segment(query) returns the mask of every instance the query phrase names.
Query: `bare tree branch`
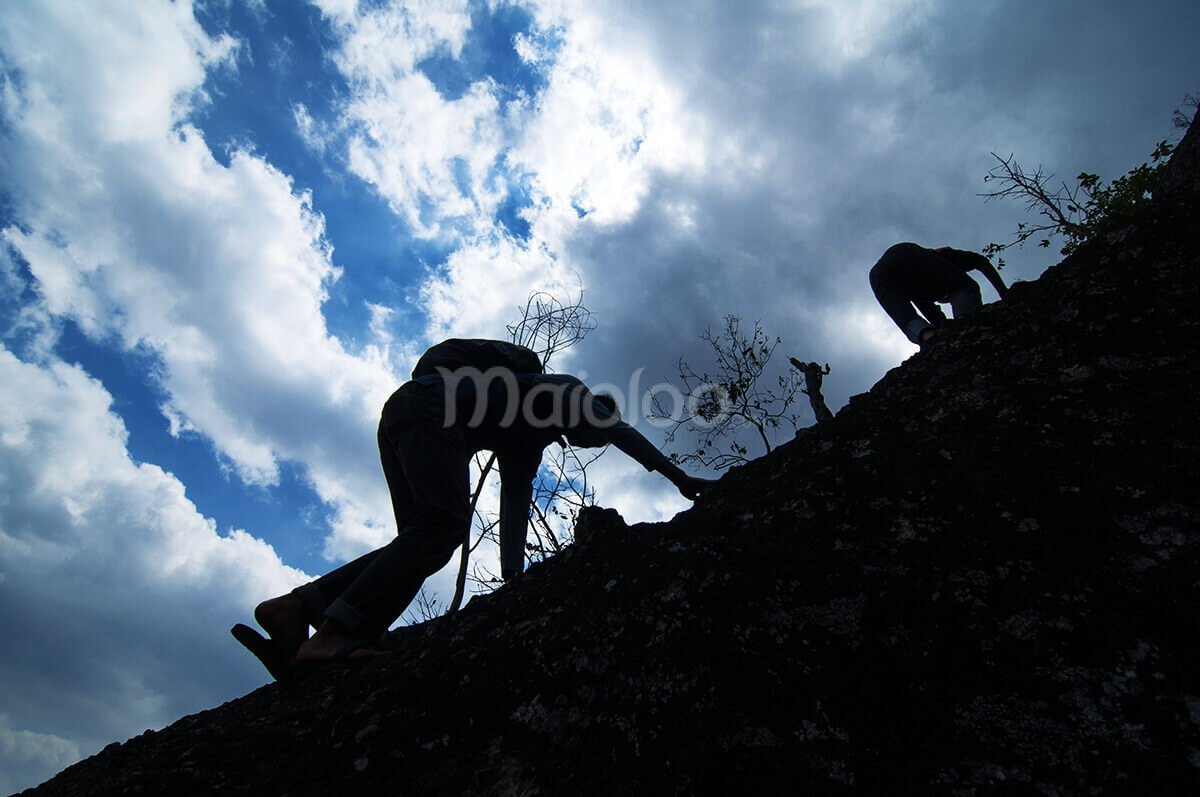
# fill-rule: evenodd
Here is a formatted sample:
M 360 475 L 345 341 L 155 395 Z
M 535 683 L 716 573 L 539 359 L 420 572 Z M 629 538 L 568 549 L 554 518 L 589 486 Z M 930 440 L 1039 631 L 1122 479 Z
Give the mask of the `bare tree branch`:
M 460 565 L 456 580 L 455 592 L 451 601 L 447 608 L 447 613 L 456 612 L 460 607 L 464 598 L 468 560 L 475 546 L 471 546 L 471 527 L 468 527 L 463 544 L 460 549 Z M 478 501 L 487 478 L 496 461 L 496 454 L 492 452 L 481 469 L 470 501 L 469 516 L 475 518 L 477 511 Z
M 682 384 L 685 407 L 667 407 L 661 393 L 653 396 L 650 417 L 669 422 L 664 442 L 673 443 L 681 431 L 698 435 L 700 440 L 694 451 L 670 456 L 679 464 L 692 462 L 718 470 L 749 461 L 751 452 L 738 436 L 744 430 L 756 437 L 766 453 L 772 450 L 774 437 L 783 425 L 798 426 L 791 408 L 801 388 L 796 374 L 789 370 L 777 378 L 777 387 L 766 387 L 762 378 L 781 338 L 769 339 L 758 321 L 748 334 L 742 330 L 740 316 L 726 315 L 720 333 L 707 329 L 701 337 L 712 349 L 715 362 L 714 374 L 697 370 L 682 357 L 677 363 L 678 381 Z
M 592 313 L 584 304 L 584 292 L 581 284 L 571 288 L 564 288 L 560 294 L 542 290 L 532 292 L 520 312 L 520 319 L 507 327 L 512 342 L 528 347 L 537 353 L 547 369 L 554 354 L 574 346 L 597 326 Z
M 1041 165 L 1032 173 L 1026 173 L 1011 153 L 1007 158 L 991 153 L 997 164 L 984 178 L 985 183 L 995 183 L 999 188 L 981 194 L 985 199 L 1010 198 L 1023 201 L 1026 209 L 1042 219 L 1032 223 L 1020 222 L 1012 239 L 1003 243 L 989 243 L 982 251 L 989 259 L 1036 236 L 1040 247 L 1049 247 L 1052 236 L 1061 236 L 1065 240 L 1060 253 L 1068 256 L 1085 243 L 1130 221 L 1146 204 L 1174 147 L 1165 139 L 1153 151 L 1150 163 L 1144 163 L 1109 183 L 1104 183 L 1096 173 L 1080 172 L 1072 185 L 1060 180 L 1055 187 L 1053 173 L 1045 173 Z M 1198 99 L 1189 94 L 1185 99 L 1194 106 Z M 1177 126 L 1183 113 L 1177 109 L 1175 121 Z M 1002 269 L 1005 260 L 999 256 L 997 264 Z
M 435 594 L 428 592 L 423 585 L 411 605 L 416 607 L 409 609 L 404 618 L 407 624 L 415 624 L 433 619 L 439 616 L 443 613 L 439 605 Z
M 527 546 L 526 559 L 534 561 L 560 551 L 570 538 L 568 520 L 578 508 L 594 502 L 594 492 L 586 483 L 586 467 L 596 456 L 583 463 L 574 449 L 567 448 L 545 464 L 551 479 L 538 479 L 532 503 L 530 528 L 535 542 Z M 542 290 L 532 292 L 519 312 L 518 320 L 507 327 L 511 340 L 536 352 L 548 372 L 554 355 L 575 345 L 597 326 L 593 314 L 583 303 L 584 292 L 581 284 L 555 292 Z M 487 591 L 500 586 L 501 580 L 479 566 L 471 567 L 471 554 L 480 543 L 487 539 L 498 544 L 498 521 L 485 517 L 476 510 L 485 483 L 496 462 L 496 455 L 492 454 L 480 468 L 471 500 L 472 527 L 478 529 L 478 538 L 474 546 L 470 545 L 472 531 L 468 532 L 461 551 L 455 593 L 447 612 L 457 611 L 464 601 L 469 569 L 476 589 Z M 563 523 L 555 524 L 551 516 L 559 502 L 571 507 L 571 515 L 562 515 Z

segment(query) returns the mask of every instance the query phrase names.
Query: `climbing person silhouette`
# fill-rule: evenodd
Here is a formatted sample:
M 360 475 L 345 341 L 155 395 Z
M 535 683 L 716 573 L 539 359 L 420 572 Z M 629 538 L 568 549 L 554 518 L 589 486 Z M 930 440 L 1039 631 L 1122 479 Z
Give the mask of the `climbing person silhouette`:
M 694 500 L 713 482 L 686 474 L 635 429 L 622 421 L 612 396 L 594 394 L 575 376 L 543 374 L 534 352 L 500 341 L 451 339 L 430 350 L 414 370 L 414 378 L 400 386 L 383 406 L 377 435 L 381 459 L 394 510 L 398 534 L 391 542 L 285 594 L 260 603 L 253 614 L 268 636 L 240 623 L 232 628 L 233 636 L 253 653 L 277 680 L 290 680 L 299 668 L 318 663 L 357 660 L 380 654 L 374 644 L 416 596 L 425 579 L 442 568 L 465 539 L 470 526 L 469 463 L 480 449 L 496 452 L 501 480 L 499 535 L 502 578 L 508 580 L 522 573 L 532 489 L 544 448 L 554 442 L 585 448 L 612 444 L 648 469 L 664 474 L 686 498 Z M 433 373 L 424 363 L 446 349 L 452 353 Z M 463 352 L 485 359 L 477 366 L 454 361 Z
M 931 249 L 912 243 L 899 243 L 888 248 L 871 270 L 869 276 L 871 287 L 879 303 L 897 325 L 913 343 L 923 346 L 932 340 L 947 320 L 938 303 L 950 303 L 955 319 L 971 315 L 982 306 L 979 284 L 967 274 L 974 269 L 983 274 L 1003 299 L 1008 289 L 988 259 L 981 254 L 947 247 Z

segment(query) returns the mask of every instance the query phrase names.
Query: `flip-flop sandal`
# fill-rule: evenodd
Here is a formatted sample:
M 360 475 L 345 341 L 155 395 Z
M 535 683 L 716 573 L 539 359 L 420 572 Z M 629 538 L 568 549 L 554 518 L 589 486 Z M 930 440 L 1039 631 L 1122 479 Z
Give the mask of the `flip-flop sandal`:
M 284 654 L 276 640 L 265 637 L 251 627 L 238 623 L 231 628 L 231 633 L 235 639 L 257 658 L 276 681 L 285 685 L 293 684 L 295 677 L 295 670 L 292 660 Z

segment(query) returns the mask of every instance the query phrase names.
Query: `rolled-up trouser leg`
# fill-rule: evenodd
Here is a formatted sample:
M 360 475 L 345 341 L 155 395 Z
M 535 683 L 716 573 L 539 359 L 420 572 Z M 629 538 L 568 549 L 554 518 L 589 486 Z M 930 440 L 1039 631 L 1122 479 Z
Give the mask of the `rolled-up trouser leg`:
M 299 596 L 304 603 L 310 618 L 320 618 L 324 616 L 331 603 L 335 600 L 361 575 L 380 553 L 382 549 L 376 549 L 312 581 L 294 589 L 293 593 Z
M 378 551 L 377 555 L 354 581 L 325 611 L 325 616 L 335 621 L 353 636 L 368 638 L 383 632 L 397 619 L 417 594 L 426 578 L 440 570 L 450 559 L 456 549 L 464 541 L 465 525 L 441 512 L 431 512 L 415 518 L 396 539 Z
M 982 305 L 981 291 L 977 282 L 964 274 L 965 282 L 948 295 L 947 299 L 951 303 L 954 319 L 962 318 L 970 315 L 979 310 Z
M 425 579 L 443 567 L 464 539 L 469 525 L 469 462 L 472 453 L 458 428 L 442 428 L 443 398 L 440 391 L 415 389 L 402 396 L 403 387 L 385 406 L 381 444 L 393 451 L 405 484 L 404 507 L 396 506 L 397 520 L 405 522 L 394 541 L 379 549 L 348 586 L 327 607 L 324 614 L 355 636 L 372 636 L 387 629 L 415 597 Z M 396 490 L 399 482 L 389 477 L 389 488 Z

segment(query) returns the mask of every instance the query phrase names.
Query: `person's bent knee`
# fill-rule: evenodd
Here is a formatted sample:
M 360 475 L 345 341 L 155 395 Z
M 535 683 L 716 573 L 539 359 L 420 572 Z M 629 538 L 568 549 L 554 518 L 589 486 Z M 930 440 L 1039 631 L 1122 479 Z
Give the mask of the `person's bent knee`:
M 398 536 L 419 538 L 426 542 L 452 547 L 461 543 L 470 527 L 470 517 L 447 511 L 425 509 L 414 514 L 404 528 L 400 530 Z

